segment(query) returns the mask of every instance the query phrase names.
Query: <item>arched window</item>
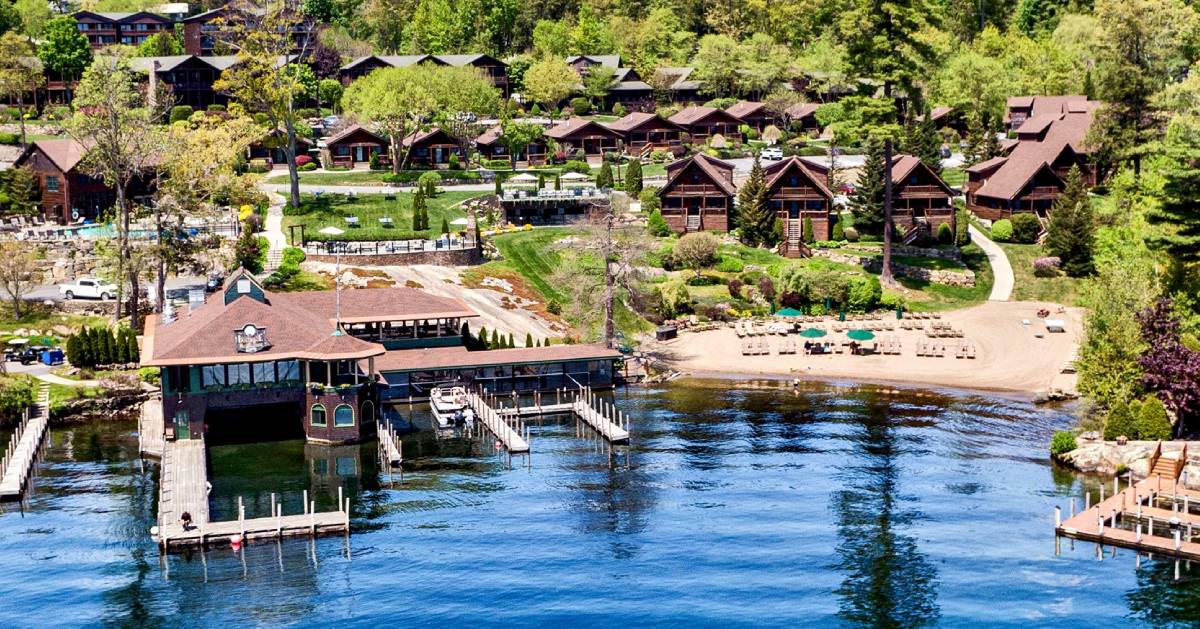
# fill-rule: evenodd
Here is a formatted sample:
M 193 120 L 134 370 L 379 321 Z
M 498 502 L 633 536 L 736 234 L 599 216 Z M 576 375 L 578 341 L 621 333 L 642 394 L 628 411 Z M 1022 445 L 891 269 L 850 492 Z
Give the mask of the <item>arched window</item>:
M 354 417 L 354 411 L 352 407 L 343 403 L 335 408 L 334 426 L 337 427 L 353 426 L 355 422 Z
M 369 399 L 361 404 L 360 415 L 361 421 L 365 424 L 369 424 L 374 421 L 374 408 L 373 404 Z
M 322 427 L 327 426 L 327 416 L 325 407 L 321 404 L 315 404 L 311 407 L 310 416 L 312 425 Z

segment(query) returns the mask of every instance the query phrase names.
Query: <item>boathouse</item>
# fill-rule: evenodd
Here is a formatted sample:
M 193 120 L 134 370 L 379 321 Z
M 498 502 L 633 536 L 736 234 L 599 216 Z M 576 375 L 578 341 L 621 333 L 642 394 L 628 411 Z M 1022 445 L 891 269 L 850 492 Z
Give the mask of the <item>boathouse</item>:
M 237 271 L 222 289 L 200 302 L 199 295 L 186 312 L 150 316 L 146 322 L 141 365 L 160 368 L 165 432 L 168 440 L 206 438 L 211 444 L 297 438 L 317 443 L 351 443 L 373 435 L 382 399 L 424 399 L 436 383 L 479 384 L 492 393 L 550 390 L 573 383 L 600 388 L 612 385 L 613 364 L 621 355 L 607 348 L 590 345 L 556 346 L 515 350 L 467 351 L 461 335 L 464 321 L 478 314 L 458 300 L 408 288 L 321 291 L 278 293 L 266 291 L 249 272 Z

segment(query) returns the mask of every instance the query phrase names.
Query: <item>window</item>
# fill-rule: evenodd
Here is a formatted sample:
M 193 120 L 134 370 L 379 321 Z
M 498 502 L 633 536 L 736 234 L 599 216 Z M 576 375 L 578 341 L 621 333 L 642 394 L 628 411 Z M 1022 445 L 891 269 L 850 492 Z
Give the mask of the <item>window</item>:
M 253 378 L 255 383 L 271 383 L 275 382 L 275 362 L 266 362 L 264 363 L 253 363 Z
M 251 383 L 250 376 L 250 365 L 246 363 L 228 365 L 228 385 L 248 385 Z
M 299 365 L 299 361 L 295 360 L 287 360 L 277 362 L 277 377 L 278 381 L 283 382 L 298 381 L 301 379 Z
M 335 410 L 334 426 L 339 427 L 354 426 L 354 413 L 353 408 L 345 404 L 340 404 Z
M 202 368 L 202 387 L 207 388 L 217 386 L 224 386 L 226 382 L 225 369 L 225 365 L 204 365 Z
M 310 416 L 311 425 L 316 426 L 323 427 L 327 426 L 326 410 L 324 406 L 320 404 L 315 404 L 311 407 Z
M 142 23 L 138 23 L 136 26 L 136 30 L 141 31 L 147 31 L 148 29 L 148 24 Z
M 360 418 L 364 424 L 368 424 L 374 421 L 374 406 L 372 402 L 368 400 L 363 402 L 360 411 Z
M 52 176 L 46 176 L 46 188 L 48 192 L 59 192 L 59 180 L 58 176 Z

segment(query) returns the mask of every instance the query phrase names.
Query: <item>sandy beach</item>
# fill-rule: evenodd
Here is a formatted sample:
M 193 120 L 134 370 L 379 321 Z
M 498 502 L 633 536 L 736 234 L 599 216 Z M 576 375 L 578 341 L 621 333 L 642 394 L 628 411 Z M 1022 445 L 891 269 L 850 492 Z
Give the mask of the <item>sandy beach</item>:
M 1061 373 L 1063 366 L 1075 355 L 1082 332 L 1082 308 L 1066 308 L 1062 313 L 1058 304 L 1031 302 L 988 302 L 971 308 L 943 313 L 940 319 L 965 332 L 962 340 L 973 341 L 977 349 L 976 359 L 954 357 L 960 339 L 942 339 L 948 351 L 945 357 L 917 357 L 917 341 L 927 337 L 920 331 L 899 329 L 875 333 L 880 336 L 895 336 L 903 343 L 900 355 L 803 354 L 803 338 L 793 334 L 799 353 L 781 356 L 776 351 L 784 337 L 776 335 L 766 336 L 773 350 L 769 356 L 742 356 L 742 341 L 731 326 L 702 332 L 681 332 L 678 338 L 663 342 L 650 341 L 643 349 L 667 366 L 687 374 L 789 375 L 795 377 L 821 379 L 841 378 L 878 382 L 895 382 L 1033 394 L 1057 389 L 1067 392 L 1075 392 L 1076 375 Z M 1051 311 L 1051 317 L 1065 321 L 1065 333 L 1048 333 L 1037 312 L 1041 307 Z M 844 334 L 830 333 L 826 340 L 843 340 Z

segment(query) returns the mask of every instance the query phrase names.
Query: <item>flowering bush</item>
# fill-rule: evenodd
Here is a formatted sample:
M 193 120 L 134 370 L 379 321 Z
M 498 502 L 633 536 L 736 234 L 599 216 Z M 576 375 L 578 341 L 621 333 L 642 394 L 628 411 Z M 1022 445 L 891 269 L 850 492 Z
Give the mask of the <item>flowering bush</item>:
M 100 379 L 99 384 L 102 389 L 106 391 L 128 391 L 140 389 L 140 381 L 138 376 L 134 374 L 118 373 L 114 373 Z
M 1038 277 L 1053 277 L 1060 274 L 1061 262 L 1061 258 L 1054 256 L 1036 258 L 1033 262 L 1034 274 Z

